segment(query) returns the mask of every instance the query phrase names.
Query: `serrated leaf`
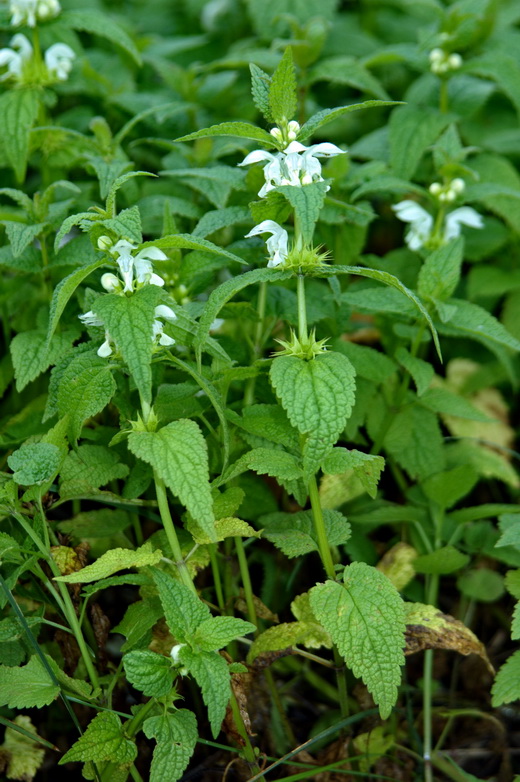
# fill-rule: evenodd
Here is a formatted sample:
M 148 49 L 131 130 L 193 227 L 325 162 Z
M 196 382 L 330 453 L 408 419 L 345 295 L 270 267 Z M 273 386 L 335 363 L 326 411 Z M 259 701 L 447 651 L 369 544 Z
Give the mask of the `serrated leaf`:
M 15 258 L 19 257 L 45 227 L 44 223 L 29 225 L 20 222 L 2 221 L 6 231 L 7 237 L 10 243 L 12 253 Z
M 515 570 L 511 570 L 506 573 L 505 580 L 505 585 L 508 592 L 514 597 L 518 600 L 520 600 L 520 569 Z
M 229 420 L 237 426 L 249 433 L 285 447 L 292 450 L 298 450 L 299 444 L 298 433 L 291 425 L 284 410 L 278 405 L 270 404 L 258 404 L 245 407 L 240 417 L 232 411 L 228 411 Z
M 151 542 L 147 542 L 135 550 L 119 548 L 112 549 L 104 553 L 92 564 L 85 567 L 80 570 L 69 575 L 55 577 L 54 580 L 69 583 L 90 583 L 107 577 L 120 570 L 132 568 L 144 567 L 157 564 L 162 558 L 162 551 L 158 549 L 153 550 Z
M 156 570 L 153 575 L 158 590 L 166 621 L 171 632 L 179 642 L 183 642 L 189 637 L 193 636 L 200 624 L 211 618 L 209 608 L 189 588 L 162 571 Z
M 249 664 L 262 655 L 267 655 L 271 652 L 281 651 L 299 645 L 312 649 L 323 647 L 330 648 L 332 644 L 330 635 L 317 621 L 313 622 L 303 620 L 289 623 L 283 623 L 269 628 L 256 638 L 250 648 L 247 658 Z
M 70 28 L 90 33 L 105 38 L 128 53 L 139 67 L 142 63 L 141 56 L 136 46 L 125 30 L 104 12 L 92 9 L 85 10 L 72 10 L 61 13 L 60 22 Z
M 286 122 L 294 117 L 297 107 L 296 77 L 291 47 L 287 47 L 276 69 L 271 78 L 269 89 L 269 104 L 270 112 L 276 125 L 281 126 Z
M 56 474 L 62 461 L 62 456 L 58 447 L 52 444 L 40 442 L 26 444 L 11 454 L 7 459 L 9 466 L 13 472 L 13 479 L 17 484 L 26 485 L 41 484 L 50 479 Z
M 29 139 L 30 131 L 37 117 L 40 104 L 39 90 L 28 88 L 6 90 L 0 97 L 0 114 L 2 118 L 2 141 L 5 154 L 9 163 L 14 170 L 18 182 L 23 182 L 25 175 L 29 150 Z
M 520 648 L 512 654 L 498 672 L 491 691 L 492 697 L 492 706 L 496 708 L 504 704 L 512 702 L 520 698 Z
M 179 649 L 179 661 L 187 668 L 189 673 L 194 677 L 201 690 L 203 700 L 207 708 L 209 720 L 213 737 L 217 738 L 231 694 L 230 675 L 227 662 L 216 652 L 209 652 L 203 651 L 195 653 L 187 645 Z
M 226 122 L 218 125 L 214 125 L 208 128 L 197 131 L 175 139 L 176 142 L 184 141 L 188 141 L 200 138 L 218 136 L 230 136 L 250 139 L 261 142 L 271 147 L 275 146 L 274 138 L 266 131 L 251 124 L 244 122 Z
M 459 236 L 428 255 L 420 270 L 418 280 L 418 293 L 422 297 L 444 300 L 453 294 L 459 281 L 464 251 L 464 238 Z
M 361 103 L 357 103 L 329 109 L 325 109 L 310 117 L 301 128 L 298 134 L 298 140 L 301 142 L 305 141 L 324 125 L 352 112 L 365 109 L 382 107 L 392 105 L 397 105 L 401 102 L 394 101 L 378 100 L 369 100 Z
M 72 443 L 76 442 L 80 434 L 84 421 L 102 411 L 111 400 L 116 390 L 116 384 L 107 361 L 99 357 L 93 352 L 79 354 L 73 358 L 61 376 L 58 388 L 57 399 L 58 410 L 60 417 L 69 415 L 69 438 Z
M 501 53 L 497 48 L 489 55 L 478 58 L 472 58 L 468 64 L 468 71 L 479 75 L 487 79 L 491 79 L 496 82 L 499 87 L 510 99 L 514 105 L 518 114 L 520 114 L 520 68 L 516 59 L 505 53 Z
M 439 135 L 450 122 L 449 114 L 442 114 L 437 111 L 424 106 L 418 107 L 409 105 L 398 108 L 392 112 L 390 119 L 390 157 L 393 170 L 396 175 L 405 179 L 412 179 L 416 169 L 426 149 L 436 141 Z
M 63 521 L 58 523 L 59 530 L 64 533 L 79 539 L 111 537 L 116 535 L 128 527 L 132 522 L 132 515 L 123 510 L 114 510 L 107 508 L 87 511 L 78 514 L 71 520 Z
M 232 206 L 221 209 L 206 212 L 194 228 L 192 236 L 204 238 L 209 235 L 220 229 L 240 223 L 246 223 L 250 221 L 249 208 L 237 206 Z
M 217 209 L 225 207 L 232 191 L 244 188 L 245 173 L 242 169 L 225 165 L 212 165 L 202 168 L 167 169 L 160 172 L 163 176 L 169 176 L 179 179 L 183 184 L 187 185 L 213 204 Z
M 320 81 L 327 81 L 333 84 L 346 85 L 375 96 L 385 101 L 389 99 L 389 95 L 378 80 L 354 57 L 340 55 L 323 59 L 309 71 L 308 80 L 310 84 Z
M 325 474 L 338 474 L 353 470 L 370 496 L 375 498 L 377 491 L 377 485 L 381 474 L 385 466 L 385 462 L 383 457 L 354 450 L 348 450 L 344 448 L 334 448 L 325 458 L 321 465 L 322 469 Z
M 237 293 L 252 284 L 270 280 L 274 282 L 293 277 L 293 272 L 274 269 L 263 269 L 255 269 L 228 280 L 215 289 L 210 295 L 199 322 L 198 331 L 194 343 L 196 348 L 199 352 L 205 344 L 211 325 L 224 305 Z
M 355 562 L 344 569 L 344 584 L 330 581 L 317 585 L 310 590 L 310 605 L 318 620 L 330 634 L 340 653 L 355 676 L 362 678 L 378 705 L 382 719 L 388 718 L 397 699 L 397 689 L 401 679 L 401 667 L 404 662 L 405 611 L 403 602 L 394 586 L 381 572 L 361 562 Z
M 284 451 L 276 449 L 259 447 L 252 450 L 242 456 L 222 474 L 221 478 L 216 481 L 216 486 L 226 483 L 249 469 L 260 474 L 265 474 L 283 481 L 297 480 L 302 477 L 302 471 L 297 458 L 293 455 Z
M 150 242 L 146 242 L 140 245 L 140 249 L 146 248 L 152 246 L 161 249 L 173 249 L 171 248 L 183 249 L 198 250 L 224 256 L 243 265 L 247 264 L 242 258 L 215 244 L 199 236 L 195 236 L 190 234 L 178 234 L 176 235 L 168 235 L 156 240 Z
M 99 225 L 102 225 L 115 232 L 119 237 L 138 244 L 142 243 L 142 230 L 139 206 L 135 205 L 121 211 L 116 217 L 99 221 Z
M 419 403 L 430 410 L 441 414 L 448 415 L 481 422 L 488 423 L 492 420 L 481 410 L 474 405 L 466 398 L 446 388 L 440 387 L 433 387 L 426 390 L 419 399 Z
M 60 471 L 61 482 L 60 489 L 60 494 L 62 498 L 87 494 L 115 479 L 126 477 L 129 471 L 127 465 L 121 463 L 117 453 L 102 446 L 84 444 L 67 455 Z
M 439 548 L 435 551 L 415 558 L 413 562 L 413 566 L 416 572 L 421 573 L 441 575 L 451 573 L 461 569 L 467 565 L 470 559 L 468 555 L 464 554 L 450 545 Z
M 432 412 L 412 404 L 407 406 L 395 415 L 384 439 L 384 447 L 412 477 L 425 479 L 430 475 L 445 469 L 445 455 L 443 449 L 443 440 L 437 417 Z
M 298 224 L 304 243 L 311 244 L 315 225 L 318 219 L 320 212 L 323 207 L 326 192 L 328 186 L 326 182 L 322 181 L 317 181 L 301 187 L 296 187 L 288 185 L 283 185 L 276 188 L 276 192 L 281 193 L 289 202 L 294 209 Z
M 270 371 L 271 382 L 291 422 L 301 434 L 307 435 L 303 449 L 304 472 L 308 476 L 316 472 L 323 458 L 341 433 L 350 414 L 355 400 L 355 372 L 349 360 L 341 354 L 331 352 L 317 355 L 312 361 L 305 361 L 292 356 L 281 356 L 274 359 Z
M 54 290 L 50 308 L 49 322 L 46 340 L 48 346 L 55 331 L 61 316 L 68 302 L 76 289 L 91 273 L 99 268 L 106 262 L 102 259 L 79 269 L 78 269 L 60 281 Z
M 99 219 L 99 216 L 92 212 L 83 212 L 68 216 L 61 225 L 59 230 L 56 235 L 54 242 L 54 251 L 56 255 L 59 252 L 61 244 L 61 240 L 70 232 L 73 227 L 78 226 L 84 231 L 89 230 L 93 223 Z
M 512 545 L 519 549 L 520 549 L 520 514 L 513 514 L 504 514 L 499 517 L 499 527 L 502 533 L 495 545 L 496 547 L 500 547 Z
M 156 177 L 157 175 L 147 171 L 129 171 L 117 177 L 111 184 L 106 196 L 106 213 L 110 214 L 114 211 L 116 200 L 116 196 L 118 191 L 122 186 L 124 184 L 132 178 L 144 176 L 151 177 Z M 135 117 L 129 122 L 135 122 L 136 118 Z M 120 137 L 122 131 L 119 131 L 118 136 Z M 105 197 L 102 193 L 100 197 Z
M 409 655 L 427 649 L 445 649 L 455 651 L 463 655 L 476 654 L 482 658 L 489 669 L 494 672 L 484 646 L 469 628 L 460 621 L 449 615 L 441 613 L 435 606 L 418 603 L 405 603 L 406 640 L 405 654 Z
M 272 122 L 273 120 L 270 109 L 269 100 L 270 76 L 266 73 L 254 63 L 250 63 L 251 83 L 251 89 L 253 100 L 257 108 L 268 122 Z
M 422 485 L 423 490 L 428 498 L 439 505 L 444 509 L 450 508 L 463 497 L 467 495 L 474 487 L 478 480 L 478 476 L 476 472 L 470 465 L 464 464 L 438 473 L 431 476 L 424 481 Z
M 313 551 L 319 550 L 317 537 L 314 526 L 312 511 L 299 511 L 295 513 L 276 512 L 261 516 L 259 522 L 263 528 L 263 537 L 269 540 L 288 557 L 302 556 Z M 349 540 L 351 531 L 350 525 L 346 518 L 338 511 L 324 509 L 323 518 L 329 544 L 333 546 L 343 545 Z
M 159 476 L 184 505 L 201 528 L 212 540 L 216 540 L 215 535 L 211 492 L 209 482 L 209 473 L 207 447 L 199 426 L 193 421 L 186 419 L 181 419 L 171 423 L 155 432 L 132 432 L 128 439 L 129 448 L 137 456 L 152 466 Z
M 78 335 L 77 331 L 71 330 L 53 336 L 48 344 L 44 330 L 38 329 L 17 333 L 11 341 L 10 348 L 16 383 L 17 390 L 21 391 L 50 365 L 57 362 L 70 350 L 71 344 Z
M 159 286 L 149 285 L 136 291 L 130 296 L 120 296 L 116 294 L 108 294 L 95 300 L 92 306 L 94 312 L 101 318 L 121 353 L 144 400 L 151 403 L 151 363 L 153 343 L 153 323 L 155 319 L 154 311 L 163 295 Z
M 51 680 L 48 672 L 38 657 L 34 654 L 26 665 L 18 667 L 11 667 L 0 665 L 0 705 L 12 708 L 22 709 L 35 707 L 40 708 L 50 704 L 58 695 L 61 688 Z
M 124 655 L 123 664 L 128 679 L 131 684 L 147 696 L 156 698 L 168 695 L 172 688 L 176 673 L 173 667 L 171 658 L 166 657 L 149 650 L 135 650 Z
M 89 724 L 87 729 L 66 754 L 60 759 L 59 764 L 75 761 L 90 761 L 101 762 L 107 760 L 120 764 L 131 764 L 137 756 L 137 749 L 134 741 L 126 738 L 120 718 L 114 712 L 104 711 L 96 715 Z
M 193 713 L 184 708 L 173 713 L 167 713 L 161 716 L 147 718 L 143 724 L 143 730 L 148 739 L 155 738 L 157 742 L 153 755 L 150 771 L 150 782 L 177 782 L 183 774 L 194 751 L 198 735 L 196 718 Z
M 192 644 L 196 644 L 199 649 L 209 652 L 220 650 L 231 641 L 239 637 L 256 631 L 256 627 L 250 622 L 237 618 L 225 616 L 208 618 L 200 624 L 191 639 Z
M 408 371 L 413 379 L 417 389 L 418 396 L 421 397 L 428 388 L 434 376 L 434 369 L 429 363 L 413 355 L 403 347 L 399 347 L 396 351 L 395 356 L 396 360 Z
M 26 782 L 32 782 L 38 770 L 44 762 L 45 750 L 39 744 L 52 748 L 51 744 L 38 736 L 36 730 L 29 717 L 25 715 L 17 715 L 12 723 L 13 727 L 6 727 L 4 741 L 0 748 L 1 755 L 7 761 L 6 772 L 7 779 L 22 780 Z
M 412 183 L 407 180 L 391 175 L 383 174 L 372 178 L 358 187 L 352 194 L 352 200 L 356 201 L 368 195 L 379 195 L 383 193 L 393 194 L 397 195 L 415 193 L 421 196 L 427 195 L 425 189 Z
M 444 324 L 438 329 L 444 333 L 456 336 L 464 336 L 477 340 L 493 351 L 495 346 L 511 348 L 516 351 L 520 351 L 520 341 L 513 336 L 498 320 L 485 309 L 474 303 L 458 299 L 451 299 L 447 302 L 456 308 L 448 324 Z
M 259 538 L 262 534 L 240 518 L 232 517 L 225 517 L 215 521 L 215 530 L 218 542 L 230 537 L 252 537 Z M 214 542 L 206 536 L 190 526 L 190 530 L 196 543 L 200 545 L 206 545 Z

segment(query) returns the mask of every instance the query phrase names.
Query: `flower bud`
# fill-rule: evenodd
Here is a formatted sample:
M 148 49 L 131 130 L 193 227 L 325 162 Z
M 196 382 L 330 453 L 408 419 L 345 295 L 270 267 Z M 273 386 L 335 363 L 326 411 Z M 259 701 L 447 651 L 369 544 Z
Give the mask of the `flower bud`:
M 429 192 L 433 195 L 438 196 L 442 190 L 442 186 L 439 182 L 435 182 L 431 184 L 429 188 Z
M 457 195 L 461 194 L 465 189 L 465 183 L 463 179 L 459 178 L 454 178 L 450 185 L 450 189 Z
M 448 64 L 450 69 L 454 70 L 458 69 L 462 66 L 463 62 L 461 55 L 457 53 L 452 53 L 448 58 Z
M 441 62 L 444 58 L 444 53 L 442 49 L 438 48 L 435 48 L 429 52 L 429 59 L 432 64 Z
M 169 306 L 165 305 L 159 305 L 155 308 L 154 313 L 156 317 L 162 318 L 167 321 L 171 322 L 176 321 L 177 317 L 175 313 Z
M 302 176 L 301 181 L 302 185 L 307 185 L 312 183 L 313 181 L 312 176 L 310 173 L 306 173 Z
M 300 125 L 297 121 L 293 120 L 288 123 L 288 130 L 297 134 L 300 130 Z
M 108 251 L 112 247 L 113 243 L 112 239 L 105 235 L 103 235 L 98 238 L 97 243 L 98 249 L 104 251 Z
M 275 127 L 270 130 L 270 134 L 278 141 L 282 141 L 283 137 L 282 131 L 277 127 Z
M 119 288 L 121 284 L 119 278 L 115 275 L 111 273 L 106 273 L 102 275 L 100 282 L 102 286 L 107 292 L 111 293 L 115 291 Z

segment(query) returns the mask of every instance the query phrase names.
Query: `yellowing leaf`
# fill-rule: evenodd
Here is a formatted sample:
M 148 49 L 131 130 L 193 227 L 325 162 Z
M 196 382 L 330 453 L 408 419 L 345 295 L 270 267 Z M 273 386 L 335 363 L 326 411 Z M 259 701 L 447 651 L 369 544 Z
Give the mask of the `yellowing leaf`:
M 394 585 L 398 591 L 402 591 L 415 576 L 415 570 L 413 564 L 413 560 L 418 556 L 416 550 L 410 545 L 404 542 L 399 542 L 388 550 L 377 565 L 377 569 L 386 575 Z
M 156 564 L 160 561 L 163 555 L 161 550 L 153 550 L 151 543 L 147 542 L 134 551 L 129 549 L 118 548 L 107 551 L 95 562 L 79 571 L 66 576 L 57 577 L 53 580 L 69 583 L 87 583 L 100 580 L 120 570 L 135 567 L 143 567 Z

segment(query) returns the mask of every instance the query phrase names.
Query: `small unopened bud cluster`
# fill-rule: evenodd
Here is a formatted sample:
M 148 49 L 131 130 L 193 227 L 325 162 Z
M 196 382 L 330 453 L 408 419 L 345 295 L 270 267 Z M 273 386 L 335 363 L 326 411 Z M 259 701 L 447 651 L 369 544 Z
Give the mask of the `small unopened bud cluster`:
M 460 178 L 456 178 L 447 184 L 443 185 L 437 182 L 432 183 L 429 188 L 429 192 L 437 198 L 441 203 L 450 203 L 456 200 L 458 196 L 462 194 L 465 189 L 465 182 Z
M 287 144 L 296 139 L 300 130 L 300 126 L 298 122 L 292 119 L 284 128 L 275 127 L 271 129 L 270 133 L 278 142 Z
M 430 68 L 433 73 L 437 75 L 441 75 L 451 71 L 457 70 L 462 66 L 463 62 L 461 55 L 457 53 L 449 53 L 440 48 L 434 48 L 429 54 Z

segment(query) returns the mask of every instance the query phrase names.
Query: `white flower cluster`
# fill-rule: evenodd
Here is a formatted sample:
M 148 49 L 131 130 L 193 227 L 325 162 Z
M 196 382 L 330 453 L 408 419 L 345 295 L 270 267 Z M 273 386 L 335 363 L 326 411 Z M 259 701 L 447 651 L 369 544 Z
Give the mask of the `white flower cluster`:
M 60 3 L 56 0 L 11 0 L 10 5 L 10 12 L 12 16 L 10 21 L 12 26 L 18 26 L 24 24 L 30 27 L 35 27 L 38 21 L 44 21 L 53 18 L 59 14 L 61 10 Z
M 295 121 L 290 121 L 288 125 L 287 133 L 288 145 L 282 152 L 272 153 L 265 150 L 254 150 L 238 165 L 243 166 L 265 161 L 264 170 L 265 183 L 257 194 L 262 198 L 275 188 L 281 186 L 303 187 L 317 181 L 323 181 L 321 164 L 319 158 L 329 158 L 346 152 L 335 145 L 327 142 L 306 147 L 295 139 L 301 126 Z M 288 256 L 288 234 L 280 225 L 271 220 L 264 220 L 247 234 L 246 238 L 268 232 L 272 235 L 266 242 L 269 255 L 268 267 L 274 267 L 283 263 Z M 270 132 L 278 141 L 282 141 L 284 136 L 280 128 L 275 127 Z
M 434 217 L 413 200 L 405 200 L 391 207 L 401 221 L 411 224 L 405 238 L 406 243 L 411 250 L 417 250 L 424 246 L 428 247 L 434 238 Z M 470 207 L 460 207 L 446 214 L 444 218 L 441 235 L 437 239 L 441 245 L 460 235 L 462 225 L 474 228 L 483 228 L 482 216 Z
M 449 53 L 440 48 L 435 48 L 429 52 L 430 70 L 437 75 L 441 75 L 453 70 L 457 70 L 462 66 L 463 62 L 461 55 L 457 53 Z
M 18 80 L 22 79 L 24 68 L 33 60 L 33 48 L 27 37 L 19 33 L 10 40 L 10 48 L 0 48 L 0 67 L 7 66 L 7 71 L 0 76 L 0 82 L 12 77 Z M 65 81 L 70 73 L 76 55 L 70 47 L 63 43 L 55 43 L 45 51 L 44 60 L 48 75 L 52 80 Z
M 429 192 L 436 197 L 437 197 L 440 202 L 445 203 L 449 203 L 455 201 L 459 195 L 463 193 L 465 189 L 465 183 L 463 179 L 459 178 L 455 178 L 446 185 L 436 182 L 432 183 L 429 188 Z
M 166 260 L 167 257 L 163 251 L 153 246 L 144 249 L 133 255 L 138 246 L 123 239 L 113 244 L 111 238 L 102 235 L 98 240 L 99 249 L 110 253 L 118 265 L 122 280 L 113 273 L 104 273 L 101 278 L 101 285 L 108 292 L 124 295 L 149 284 L 160 287 L 164 286 L 164 280 L 158 275 L 153 272 L 152 260 Z M 153 322 L 151 339 L 154 344 L 158 344 L 164 347 L 169 347 L 175 344 L 175 340 L 163 332 L 164 324 L 159 318 L 173 324 L 177 317 L 174 311 L 167 305 L 158 305 L 154 311 L 156 318 Z M 92 310 L 78 317 L 85 325 L 103 327 L 105 323 Z M 105 341 L 97 351 L 98 355 L 105 358 L 112 354 L 114 341 L 105 329 Z

